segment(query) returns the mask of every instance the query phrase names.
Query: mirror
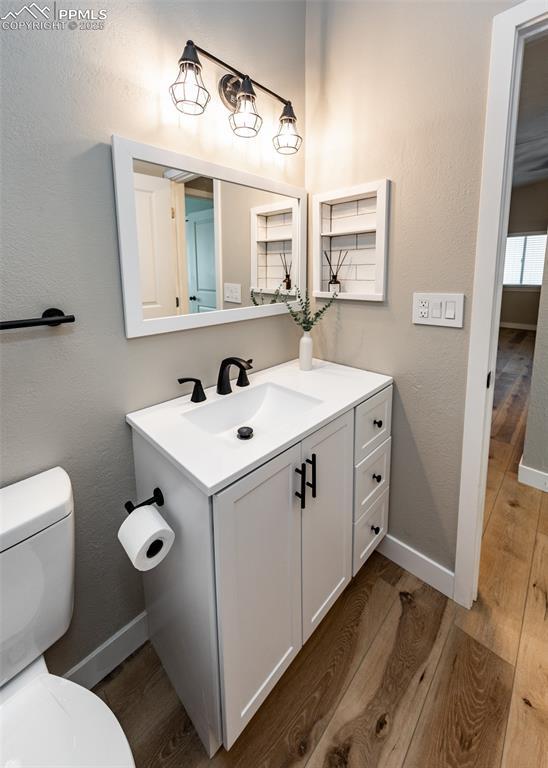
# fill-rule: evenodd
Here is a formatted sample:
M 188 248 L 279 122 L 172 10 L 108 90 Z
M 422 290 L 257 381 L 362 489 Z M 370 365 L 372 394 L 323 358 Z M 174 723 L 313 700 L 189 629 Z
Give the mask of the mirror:
M 233 321 L 287 311 L 279 294 L 294 295 L 296 285 L 304 285 L 306 272 L 304 238 L 305 194 L 301 190 L 162 150 L 113 137 L 113 147 L 124 302 L 127 336 L 131 337 Z

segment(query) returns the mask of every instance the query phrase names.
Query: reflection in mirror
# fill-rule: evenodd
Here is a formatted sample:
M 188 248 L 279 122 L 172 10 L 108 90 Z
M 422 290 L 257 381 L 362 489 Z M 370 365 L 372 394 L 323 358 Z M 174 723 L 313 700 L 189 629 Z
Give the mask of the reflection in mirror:
M 251 291 L 262 293 L 259 302 L 269 303 L 276 291 L 294 292 L 298 261 L 298 203 L 297 199 L 140 160 L 133 159 L 133 181 L 136 213 L 141 301 L 143 320 L 251 306 Z

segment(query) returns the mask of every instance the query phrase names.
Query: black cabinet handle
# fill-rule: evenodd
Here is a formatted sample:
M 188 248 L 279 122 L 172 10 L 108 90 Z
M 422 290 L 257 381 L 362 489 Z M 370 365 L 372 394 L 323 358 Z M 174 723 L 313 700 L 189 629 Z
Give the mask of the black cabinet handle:
M 301 510 L 305 510 L 306 492 L 306 463 L 303 462 L 300 467 L 296 468 L 295 471 L 300 477 L 300 491 L 295 491 L 295 496 L 300 499 L 300 506 Z
M 312 498 L 316 498 L 317 492 L 317 458 L 315 453 L 311 453 L 311 459 L 307 459 L 306 463 L 312 466 L 312 481 L 311 483 L 307 481 L 306 485 L 311 488 L 312 492 Z
M 381 429 L 383 425 L 383 423 L 382 419 L 376 420 L 378 419 L 374 419 L 372 423 L 380 429 Z
M 189 296 L 189 301 L 197 301 L 197 297 L 195 296 Z
M 381 530 L 379 526 L 372 525 L 371 528 L 372 532 L 373 530 L 376 536 L 377 535 L 380 533 L 380 529 Z
M 377 483 L 380 483 L 382 480 L 382 476 L 379 474 L 377 474 L 373 473 L 372 478 L 372 479 L 376 480 Z

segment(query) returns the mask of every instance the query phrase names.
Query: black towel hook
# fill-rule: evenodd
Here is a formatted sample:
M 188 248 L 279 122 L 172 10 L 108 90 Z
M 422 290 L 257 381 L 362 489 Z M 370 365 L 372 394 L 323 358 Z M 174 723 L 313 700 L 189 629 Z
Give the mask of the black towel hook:
M 139 507 L 147 506 L 152 504 L 156 504 L 158 506 L 164 506 L 164 497 L 162 492 L 159 487 L 155 487 L 153 492 L 153 496 L 145 501 L 135 504 L 129 499 L 124 505 L 125 508 L 128 513 L 129 514 Z

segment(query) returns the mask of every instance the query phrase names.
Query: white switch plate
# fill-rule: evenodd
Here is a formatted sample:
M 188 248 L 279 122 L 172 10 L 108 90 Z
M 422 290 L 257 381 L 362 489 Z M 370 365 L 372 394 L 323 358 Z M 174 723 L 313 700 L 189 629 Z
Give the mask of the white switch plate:
M 412 320 L 414 324 L 418 324 L 435 325 L 449 327 L 463 327 L 464 293 L 421 293 L 415 292 L 413 295 L 413 305 Z
M 241 304 L 241 284 L 228 283 L 224 283 L 224 300 L 231 303 L 236 303 Z

